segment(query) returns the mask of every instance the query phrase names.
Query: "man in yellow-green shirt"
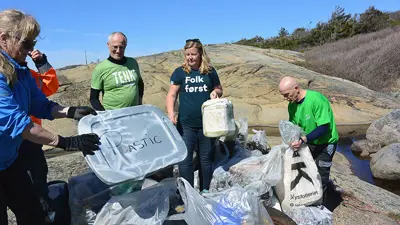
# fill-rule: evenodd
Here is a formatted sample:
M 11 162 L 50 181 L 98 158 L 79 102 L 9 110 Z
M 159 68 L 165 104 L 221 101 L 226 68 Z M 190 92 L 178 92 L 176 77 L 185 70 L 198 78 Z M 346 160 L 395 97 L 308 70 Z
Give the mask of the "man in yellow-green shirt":
M 324 95 L 318 92 L 310 90 L 302 89 L 293 77 L 283 77 L 279 84 L 279 90 L 282 96 L 289 102 L 288 107 L 289 117 L 289 121 L 301 127 L 305 131 L 306 136 L 301 137 L 296 141 L 291 144 L 291 147 L 296 150 L 303 144 L 307 144 L 311 151 L 321 177 L 322 185 L 324 192 L 324 201 L 329 180 L 330 169 L 332 164 L 332 160 L 337 147 L 337 143 L 339 139 L 333 112 L 329 101 Z
M 123 108 L 132 106 L 141 105 L 144 91 L 144 84 L 142 79 L 137 61 L 133 58 L 124 56 L 128 41 L 126 36 L 120 32 L 115 32 L 109 35 L 107 44 L 109 49 L 110 56 L 105 60 L 96 66 L 92 74 L 91 86 L 90 101 L 94 109 L 100 111 Z M 103 104 L 101 104 L 99 98 L 101 91 L 103 95 Z

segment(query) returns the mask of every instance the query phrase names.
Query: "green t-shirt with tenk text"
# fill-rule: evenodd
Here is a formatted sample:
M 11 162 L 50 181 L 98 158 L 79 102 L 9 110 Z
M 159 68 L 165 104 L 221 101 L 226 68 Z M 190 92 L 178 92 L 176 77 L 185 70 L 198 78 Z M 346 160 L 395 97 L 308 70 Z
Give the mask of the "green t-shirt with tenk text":
M 139 79 L 142 79 L 140 73 L 139 67 L 137 61 L 132 58 L 126 57 L 126 63 L 122 65 L 116 64 L 108 60 L 105 60 L 96 66 L 92 74 L 91 88 L 104 91 L 103 100 L 103 105 L 106 110 L 116 109 L 138 105 L 139 101 L 139 86 L 138 88 Z
M 326 97 L 320 93 L 315 91 L 306 90 L 306 95 L 302 103 L 289 103 L 288 107 L 289 115 L 289 121 L 290 121 L 299 126 L 308 134 L 312 132 L 316 127 L 329 123 L 329 131 L 324 135 L 313 141 L 312 144 L 328 144 L 337 143 L 338 139 L 339 139 L 333 112 L 330 103 Z

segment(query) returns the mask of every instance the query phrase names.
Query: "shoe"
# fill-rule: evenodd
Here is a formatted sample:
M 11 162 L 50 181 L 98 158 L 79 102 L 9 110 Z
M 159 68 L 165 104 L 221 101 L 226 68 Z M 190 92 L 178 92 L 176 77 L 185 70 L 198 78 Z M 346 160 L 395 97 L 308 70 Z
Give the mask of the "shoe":
M 201 191 L 200 194 L 202 196 L 206 195 L 210 193 L 209 190 L 208 190 L 205 189 Z

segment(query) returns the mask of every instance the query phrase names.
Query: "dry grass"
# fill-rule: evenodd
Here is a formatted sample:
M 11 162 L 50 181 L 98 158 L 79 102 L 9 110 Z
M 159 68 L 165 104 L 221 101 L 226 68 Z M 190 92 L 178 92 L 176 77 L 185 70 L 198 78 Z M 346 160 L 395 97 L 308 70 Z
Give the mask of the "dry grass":
M 389 28 L 376 32 L 367 34 L 359 35 L 346 39 L 313 48 L 305 54 L 306 62 L 304 66 L 321 73 L 353 81 L 363 85 L 373 90 L 382 91 L 397 91 L 400 87 L 400 26 Z

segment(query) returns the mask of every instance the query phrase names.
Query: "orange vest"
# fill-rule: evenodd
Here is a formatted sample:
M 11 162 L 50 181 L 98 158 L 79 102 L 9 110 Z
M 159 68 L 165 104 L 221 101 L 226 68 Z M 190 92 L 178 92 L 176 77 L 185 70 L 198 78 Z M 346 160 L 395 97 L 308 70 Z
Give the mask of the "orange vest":
M 38 88 L 47 96 L 49 96 L 57 92 L 57 91 L 59 87 L 59 83 L 57 78 L 55 69 L 51 68 L 49 70 L 42 74 L 39 73 L 31 69 L 30 70 L 32 76 L 36 81 Z M 42 120 L 33 116 L 30 116 L 31 120 L 35 123 L 39 125 L 42 125 Z

